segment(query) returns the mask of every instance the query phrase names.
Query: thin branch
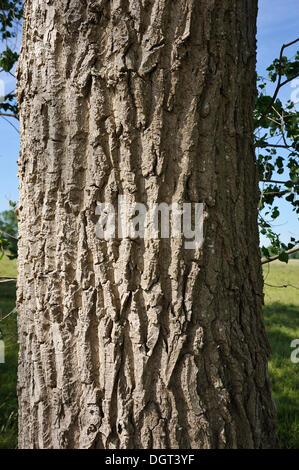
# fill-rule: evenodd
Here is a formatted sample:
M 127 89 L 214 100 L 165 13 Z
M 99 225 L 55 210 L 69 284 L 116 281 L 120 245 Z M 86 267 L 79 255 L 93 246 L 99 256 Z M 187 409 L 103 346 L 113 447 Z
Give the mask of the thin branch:
M 261 264 L 264 264 L 269 263 L 273 261 L 278 259 L 280 255 L 276 255 L 268 258 L 266 257 L 261 258 Z M 299 251 L 299 246 L 296 246 L 289 250 L 285 251 L 286 255 L 287 253 L 288 255 L 296 252 Z
M 0 70 L 1 74 L 3 72 L 10 74 L 14 79 L 16 79 L 15 75 L 11 72 L 3 69 L 2 67 Z
M 276 194 L 283 195 L 285 194 L 292 193 L 292 190 L 286 190 L 282 191 L 270 191 L 265 193 L 266 197 L 267 195 Z
M 293 147 L 290 145 L 285 146 L 287 145 L 285 145 L 271 144 L 267 142 L 263 142 L 265 143 L 260 143 L 259 146 L 260 148 L 264 148 L 268 147 L 277 148 L 289 149 Z
M 258 210 L 260 211 L 262 208 L 263 197 L 265 188 L 265 185 L 263 181 L 262 187 L 260 199 L 258 205 Z M 266 176 L 267 168 L 267 163 L 266 163 L 264 171 L 263 178 L 267 177 Z
M 7 314 L 7 315 L 0 319 L 0 322 L 2 322 L 6 319 L 11 315 L 15 313 L 16 311 L 16 306 L 12 311 Z
M 19 120 L 17 116 L 17 115 L 10 113 L 4 113 L 0 112 L 0 116 L 11 117 L 17 119 L 15 120 Z
M 20 134 L 19 130 L 5 117 L 2 115 L 0 115 L 0 117 L 1 117 L 9 124 L 13 127 L 18 134 Z
M 0 283 L 15 282 L 16 282 L 16 278 L 10 278 L 12 279 L 0 280 Z
M 299 290 L 299 287 L 295 286 L 291 284 L 281 285 L 274 285 L 266 283 L 263 283 L 266 285 L 270 287 L 279 288 L 284 288 L 291 287 Z
M 280 124 L 280 122 L 279 122 L 274 119 L 270 117 L 268 117 L 269 120 L 273 122 L 279 126 Z
M 286 146 L 288 145 L 286 139 L 284 131 L 284 115 L 282 111 L 281 120 L 281 132 L 284 144 Z
M 15 79 L 16 79 L 15 75 L 11 72 L 9 70 L 8 73 Z
M 0 233 L 2 233 L 7 236 L 16 240 L 18 240 L 18 238 L 0 229 Z
M 284 184 L 286 184 L 290 181 L 286 181 L 270 180 L 259 180 L 266 183 Z
M 296 78 L 298 77 L 298 75 L 294 77 L 292 77 L 290 78 L 281 83 L 280 87 L 282 87 L 288 83 L 292 81 Z

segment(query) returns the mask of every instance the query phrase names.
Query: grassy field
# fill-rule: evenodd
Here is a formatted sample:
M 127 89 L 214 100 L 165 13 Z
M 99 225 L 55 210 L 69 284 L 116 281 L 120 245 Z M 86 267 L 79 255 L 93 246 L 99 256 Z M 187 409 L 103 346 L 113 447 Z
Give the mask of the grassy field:
M 17 406 L 16 387 L 17 365 L 17 329 L 16 314 L 12 314 L 7 319 L 0 323 L 0 329 L 1 335 L 5 343 L 5 363 L 0 365 L 0 448 L 15 448 L 17 444 Z M 15 282 L 0 283 L 0 319 L 14 309 L 15 303 Z M 0 276 L 16 276 L 16 262 L 4 257 L 0 262 Z
M 282 448 L 299 448 L 299 364 L 291 363 L 290 356 L 292 350 L 290 346 L 292 339 L 299 338 L 299 290 L 295 288 L 299 286 L 299 260 L 291 260 L 288 265 L 280 262 L 274 262 L 264 267 L 265 289 L 265 306 L 264 310 L 266 326 L 273 353 L 269 365 L 270 376 L 278 414 L 278 431 Z M 5 341 L 6 363 L 0 365 L 0 449 L 17 447 L 17 409 L 16 386 L 17 343 L 16 316 L 15 314 L 0 324 L 0 330 Z M 15 283 L 0 283 L 0 317 L 13 309 L 15 302 Z M 0 276 L 14 276 L 16 272 L 16 263 L 5 258 L 0 261 Z M 291 285 L 295 287 L 273 287 L 273 286 Z
M 272 356 L 269 365 L 269 370 L 274 398 L 277 406 L 278 420 L 278 430 L 282 448 L 294 448 L 299 449 L 299 363 L 295 364 L 291 362 L 290 356 L 293 349 L 290 346 L 292 340 L 299 338 L 299 260 L 290 260 L 288 265 L 277 261 L 265 266 L 264 269 L 265 291 L 265 306 L 264 310 L 266 327 L 272 350 Z M 271 287 L 274 285 L 292 285 L 289 287 Z

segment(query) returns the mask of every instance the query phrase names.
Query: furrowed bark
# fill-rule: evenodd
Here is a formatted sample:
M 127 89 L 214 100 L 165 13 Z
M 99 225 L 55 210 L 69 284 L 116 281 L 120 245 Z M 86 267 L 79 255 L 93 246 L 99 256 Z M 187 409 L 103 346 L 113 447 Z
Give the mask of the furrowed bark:
M 269 350 L 262 314 L 263 288 L 257 224 L 258 191 L 252 133 L 252 115 L 255 98 L 256 1 L 134 0 L 76 0 L 52 1 L 26 0 L 21 54 L 18 73 L 22 149 L 19 162 L 20 192 L 19 215 L 19 264 L 18 297 L 20 355 L 19 364 L 19 448 L 269 448 L 277 445 L 274 422 L 275 413 L 267 373 Z M 145 203 L 200 202 L 205 204 L 204 244 L 201 250 L 185 250 L 183 240 L 97 239 L 95 232 L 97 201 L 117 204 L 117 195 L 126 195 L 128 200 Z

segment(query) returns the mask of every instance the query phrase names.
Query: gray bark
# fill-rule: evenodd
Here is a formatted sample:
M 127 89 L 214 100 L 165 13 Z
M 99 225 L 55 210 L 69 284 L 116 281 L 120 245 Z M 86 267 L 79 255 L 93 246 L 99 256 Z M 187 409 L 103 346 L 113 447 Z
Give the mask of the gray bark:
M 263 290 L 257 223 L 257 180 L 252 134 L 252 114 L 255 100 L 256 0 L 199 0 L 75 0 L 51 1 L 25 0 L 22 47 L 18 73 L 21 131 L 19 227 L 19 264 L 18 299 L 20 356 L 19 363 L 19 448 L 267 448 L 277 445 L 274 421 L 275 414 L 267 372 L 269 349 L 262 316 Z M 201 250 L 185 250 L 181 240 L 100 240 L 95 236 L 96 201 L 116 202 L 119 193 L 136 202 L 203 202 L 205 206 L 204 244 Z

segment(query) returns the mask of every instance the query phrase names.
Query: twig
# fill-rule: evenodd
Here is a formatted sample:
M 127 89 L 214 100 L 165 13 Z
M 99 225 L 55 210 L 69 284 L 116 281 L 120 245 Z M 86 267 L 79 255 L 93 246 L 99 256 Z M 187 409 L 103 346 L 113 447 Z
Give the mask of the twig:
M 2 322 L 6 319 L 11 315 L 16 312 L 16 306 L 12 311 L 7 314 L 7 315 L 0 319 L 0 322 Z
M 299 287 L 295 286 L 291 284 L 281 285 L 274 285 L 266 283 L 263 283 L 266 285 L 270 287 L 279 288 L 284 288 L 291 287 L 299 290 Z
M 286 181 L 270 180 L 259 180 L 266 183 L 284 184 L 285 184 L 289 182 L 290 181 Z
M 279 258 L 280 255 L 276 255 L 268 258 L 265 257 L 261 258 L 261 264 L 264 264 L 269 263 Z M 289 250 L 285 251 L 286 254 L 291 254 L 296 252 L 299 251 L 299 246 L 296 246 Z
M 9 236 L 9 237 L 14 239 L 17 240 L 18 240 L 18 238 L 0 229 L 0 233 L 2 233 L 7 236 Z
M 287 147 L 288 144 L 287 143 L 284 131 L 284 116 L 283 111 L 281 116 L 280 114 L 272 105 L 273 110 L 277 113 L 280 118 L 280 124 L 281 132 L 283 140 L 285 146 Z
M 15 114 L 9 113 L 4 113 L 0 112 L 0 116 L 8 117 L 12 117 L 18 120 L 19 120 L 17 116 Z
M 264 148 L 268 147 L 277 148 L 289 149 L 293 147 L 290 145 L 285 146 L 287 145 L 285 145 L 271 144 L 267 142 L 262 142 L 264 143 L 260 143 L 259 146 L 260 148 Z
M 3 120 L 4 119 L 7 123 L 13 127 L 18 134 L 20 134 L 20 132 L 14 124 L 13 124 L 8 120 L 10 119 L 8 119 L 2 115 L 0 115 L 0 118 L 1 116 Z
M 292 190 L 286 190 L 282 191 L 270 191 L 264 194 L 268 195 L 275 194 L 279 194 L 283 195 L 288 193 L 292 193 Z
M 258 205 L 258 210 L 260 211 L 262 207 L 263 197 L 265 189 L 265 183 L 264 185 L 265 180 L 261 180 L 263 181 L 262 186 L 262 188 L 260 198 Z M 266 163 L 264 171 L 263 178 L 267 177 L 266 176 L 267 168 L 267 163 Z

